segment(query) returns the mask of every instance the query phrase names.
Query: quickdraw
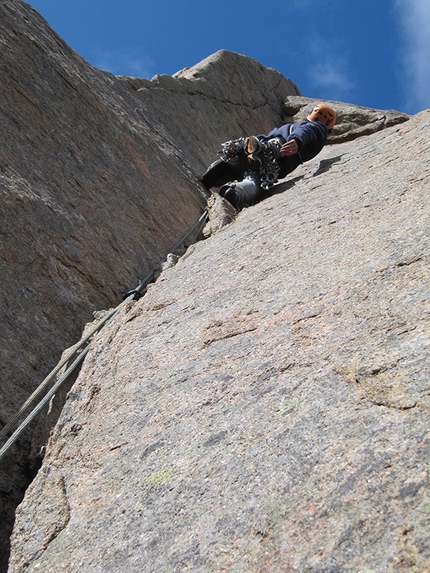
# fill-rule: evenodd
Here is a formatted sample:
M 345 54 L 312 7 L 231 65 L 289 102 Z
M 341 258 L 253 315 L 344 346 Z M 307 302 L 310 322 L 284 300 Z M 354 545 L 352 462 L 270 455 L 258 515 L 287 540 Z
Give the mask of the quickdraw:
M 221 145 L 222 150 L 217 153 L 223 161 L 233 166 L 238 163 L 238 156 L 240 152 L 244 151 L 245 138 L 239 138 L 239 139 L 227 141 Z
M 267 141 L 259 140 L 259 148 L 257 152 L 253 154 L 253 160 L 257 160 L 259 167 L 255 171 L 259 174 L 261 187 L 266 190 L 272 187 L 277 181 L 280 168 L 278 161 L 280 154 L 280 150 L 282 143 L 279 138 L 274 138 Z M 237 165 L 239 158 L 239 154 L 243 152 L 246 153 L 245 142 L 245 138 L 241 138 L 228 141 L 221 144 L 221 149 L 218 154 L 222 160 L 232 166 Z
M 266 190 L 272 187 L 278 180 L 278 174 L 280 170 L 280 166 L 278 162 L 279 157 L 281 156 L 280 151 L 282 144 L 279 138 L 274 138 L 266 142 L 262 141 L 261 144 L 262 152 L 261 150 L 262 164 L 259 174 L 260 174 L 261 187 Z

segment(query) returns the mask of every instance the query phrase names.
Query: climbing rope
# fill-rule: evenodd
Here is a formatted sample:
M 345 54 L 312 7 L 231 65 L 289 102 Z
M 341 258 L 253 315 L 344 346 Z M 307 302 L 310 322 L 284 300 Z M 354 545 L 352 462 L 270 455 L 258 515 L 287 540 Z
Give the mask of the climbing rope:
M 92 337 L 105 325 L 112 320 L 117 313 L 128 303 L 142 297 L 145 292 L 145 288 L 154 277 L 154 270 L 139 282 L 138 286 L 124 295 L 123 300 L 117 307 L 108 311 L 99 322 L 91 328 L 87 332 L 77 344 L 73 346 L 67 354 L 49 374 L 25 402 L 18 411 L 0 431 L 0 441 L 4 438 L 29 408 L 34 401 L 39 398 L 62 368 L 66 366 L 73 359 L 71 364 L 47 393 L 38 403 L 14 432 L 0 450 L 0 460 L 3 458 L 22 433 L 78 366 L 82 362 L 89 350 Z M 195 242 L 208 218 L 206 209 L 199 219 L 174 247 L 169 252 L 173 252 L 183 245 L 193 232 L 196 231 L 193 239 L 190 244 Z

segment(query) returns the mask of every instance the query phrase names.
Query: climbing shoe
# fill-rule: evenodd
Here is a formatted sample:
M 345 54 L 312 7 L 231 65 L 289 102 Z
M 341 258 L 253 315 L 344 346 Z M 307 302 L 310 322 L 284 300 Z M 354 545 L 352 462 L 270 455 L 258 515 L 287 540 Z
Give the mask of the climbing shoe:
M 245 148 L 248 155 L 255 154 L 253 153 L 258 153 L 261 147 L 261 146 L 260 142 L 256 136 L 250 136 L 245 138 Z
M 244 146 L 246 151 L 248 163 L 253 170 L 257 170 L 261 167 L 262 161 L 260 156 L 260 152 L 262 147 L 260 142 L 256 136 L 250 136 L 245 139 Z

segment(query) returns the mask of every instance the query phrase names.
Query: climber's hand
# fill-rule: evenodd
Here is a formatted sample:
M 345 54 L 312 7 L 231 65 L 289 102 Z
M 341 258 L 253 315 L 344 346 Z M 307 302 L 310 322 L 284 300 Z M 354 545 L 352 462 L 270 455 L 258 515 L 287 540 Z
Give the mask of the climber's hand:
M 286 156 L 290 156 L 296 154 L 298 151 L 298 144 L 296 140 L 295 139 L 291 139 L 291 140 L 281 146 L 280 151 L 281 155 Z

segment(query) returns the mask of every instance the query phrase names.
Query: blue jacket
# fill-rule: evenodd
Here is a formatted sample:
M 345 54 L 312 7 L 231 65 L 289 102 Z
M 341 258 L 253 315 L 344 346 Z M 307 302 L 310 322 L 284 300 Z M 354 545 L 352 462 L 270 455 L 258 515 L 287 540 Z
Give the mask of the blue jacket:
M 282 178 L 293 171 L 299 165 L 315 157 L 322 149 L 326 143 L 328 135 L 328 131 L 326 127 L 320 123 L 306 120 L 306 121 L 295 123 L 288 123 L 272 130 L 269 134 L 258 137 L 264 140 L 268 140 L 274 137 L 280 137 L 284 143 L 294 138 L 298 144 L 298 153 L 292 156 L 282 157 L 278 160 L 280 167 L 279 178 Z

